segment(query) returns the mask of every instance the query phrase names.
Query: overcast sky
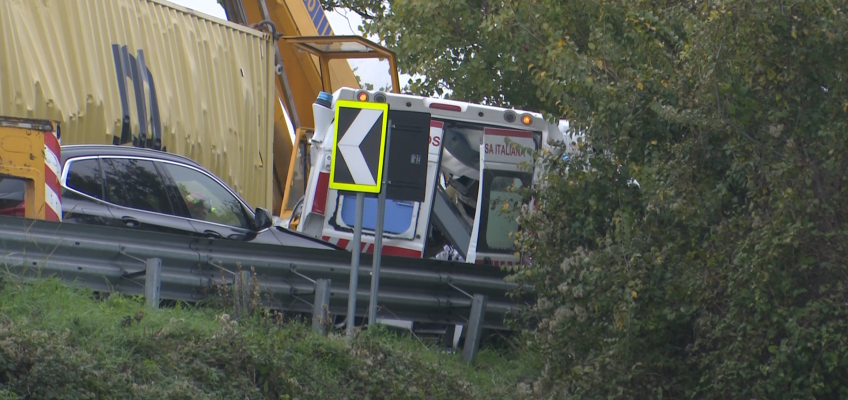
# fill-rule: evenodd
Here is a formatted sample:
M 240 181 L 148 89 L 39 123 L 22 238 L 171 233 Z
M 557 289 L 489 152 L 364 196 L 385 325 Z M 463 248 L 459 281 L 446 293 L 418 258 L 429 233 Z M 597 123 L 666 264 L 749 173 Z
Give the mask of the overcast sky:
M 376 60 L 353 60 L 349 62 L 353 68 L 357 68 L 355 72 L 364 82 L 373 84 L 376 89 L 387 86 L 391 80 L 388 70 L 390 66 L 386 60 L 382 62 Z M 326 13 L 335 35 L 361 35 L 358 28 L 361 23 L 359 16 L 352 12 L 348 13 L 335 11 Z M 226 13 L 216 0 L 167 0 L 172 2 L 221 19 L 226 19 Z M 409 77 L 405 75 L 400 75 L 401 88 L 405 85 Z M 371 40 L 378 42 L 377 38 L 372 37 Z

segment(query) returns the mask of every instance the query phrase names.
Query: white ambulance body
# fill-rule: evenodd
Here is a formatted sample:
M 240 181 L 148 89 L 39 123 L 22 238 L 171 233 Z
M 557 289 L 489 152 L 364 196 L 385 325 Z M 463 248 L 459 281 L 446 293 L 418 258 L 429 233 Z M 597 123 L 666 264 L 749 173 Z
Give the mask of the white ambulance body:
M 514 189 L 534 183 L 533 152 L 553 141 L 563 141 L 563 135 L 558 126 L 547 122 L 541 114 L 461 102 L 408 95 L 342 88 L 333 94 L 333 107 L 338 99 L 389 103 L 389 109 L 430 113 L 430 133 L 425 202 L 415 202 L 387 200 L 382 254 L 419 258 L 439 258 L 499 266 L 516 263 L 514 243 L 509 233 L 518 230 L 515 214 L 503 213 L 504 203 L 521 201 L 520 194 Z M 295 218 L 299 217 L 297 230 L 352 250 L 356 194 L 336 191 L 328 188 L 333 147 L 332 110 L 323 113 L 316 111 L 315 131 L 309 156 L 310 170 L 300 213 L 295 209 Z M 362 252 L 373 252 L 377 204 L 377 196 L 366 197 L 363 219 Z M 392 135 L 391 140 L 403 140 L 401 136 Z

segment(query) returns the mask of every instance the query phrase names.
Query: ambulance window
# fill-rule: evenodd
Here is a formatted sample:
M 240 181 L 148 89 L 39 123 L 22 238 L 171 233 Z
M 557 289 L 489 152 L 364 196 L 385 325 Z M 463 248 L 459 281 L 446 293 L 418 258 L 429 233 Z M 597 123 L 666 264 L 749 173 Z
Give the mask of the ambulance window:
M 518 231 L 519 225 L 516 219 L 517 213 L 514 209 L 514 205 L 522 201 L 521 195 L 518 191 L 523 185 L 522 178 L 511 176 L 495 176 L 491 182 L 489 191 L 487 213 L 485 220 L 485 243 L 489 250 L 498 251 L 509 251 L 514 249 L 514 240 L 508 233 Z M 504 204 L 508 204 L 509 211 L 504 211 Z
M 387 199 L 384 221 L 384 232 L 387 234 L 401 234 L 408 231 L 413 221 L 413 217 L 415 209 L 413 202 L 404 202 Z M 363 225 L 363 230 L 376 231 L 377 202 L 377 198 L 367 197 L 364 202 Z M 341 196 L 342 200 L 341 211 L 341 218 L 343 223 L 351 228 L 355 226 L 356 208 L 356 196 Z

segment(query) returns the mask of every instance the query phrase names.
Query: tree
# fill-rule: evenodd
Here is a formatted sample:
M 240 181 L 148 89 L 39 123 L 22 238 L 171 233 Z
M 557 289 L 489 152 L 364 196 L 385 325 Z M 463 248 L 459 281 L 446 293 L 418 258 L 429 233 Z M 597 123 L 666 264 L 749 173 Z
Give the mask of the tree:
M 563 160 L 542 154 L 544 186 L 524 193 L 542 207 L 523 209 L 516 243 L 534 262 L 519 268 L 513 279 L 534 285 L 539 301 L 529 315 L 534 318 L 536 343 L 547 366 L 536 387 L 542 394 L 565 394 L 579 398 L 832 398 L 848 396 L 842 382 L 848 381 L 848 239 L 848 170 L 848 59 L 848 20 L 844 1 L 740 0 L 709 1 L 541 0 L 407 0 L 401 1 L 325 0 L 325 5 L 359 7 L 369 19 L 364 26 L 398 51 L 403 72 L 428 76 L 410 88 L 425 95 L 447 88 L 459 99 L 537 109 L 569 120 L 571 128 L 585 132 L 591 144 L 606 153 Z
M 400 73 L 419 74 L 425 77 L 413 81 L 408 89 L 415 93 L 429 96 L 445 94 L 445 88 L 454 91 L 448 97 L 495 105 L 519 104 L 537 109 L 543 108 L 533 90 L 528 90 L 527 85 L 536 86 L 526 67 L 529 59 L 515 52 L 514 34 L 497 26 L 494 20 L 505 9 L 500 6 L 489 6 L 487 1 L 409 1 L 386 3 L 379 0 L 322 0 L 323 6 L 329 10 L 340 7 L 348 8 L 364 18 L 362 29 L 366 35 L 376 34 L 400 55 L 398 59 Z

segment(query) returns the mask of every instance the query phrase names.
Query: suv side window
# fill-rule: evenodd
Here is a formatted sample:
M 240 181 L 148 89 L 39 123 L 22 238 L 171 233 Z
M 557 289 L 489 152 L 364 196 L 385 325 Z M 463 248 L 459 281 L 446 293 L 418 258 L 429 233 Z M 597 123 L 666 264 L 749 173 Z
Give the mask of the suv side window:
M 160 163 L 161 167 L 170 174 L 179 193 L 185 203 L 191 217 L 195 219 L 248 229 L 250 226 L 244 208 L 239 200 L 223 186 L 212 178 L 201 172 L 184 166 L 168 163 Z
M 98 199 L 103 199 L 102 172 L 98 158 L 86 159 L 75 161 L 71 161 L 68 172 L 67 179 L 67 187 Z
M 173 209 L 166 193 L 164 182 L 155 167 L 153 161 L 118 158 L 103 158 L 106 180 L 105 184 L 106 200 L 115 204 L 136 209 L 166 214 L 173 214 Z

